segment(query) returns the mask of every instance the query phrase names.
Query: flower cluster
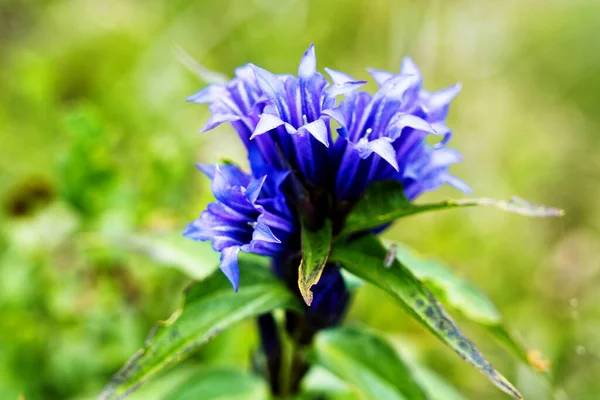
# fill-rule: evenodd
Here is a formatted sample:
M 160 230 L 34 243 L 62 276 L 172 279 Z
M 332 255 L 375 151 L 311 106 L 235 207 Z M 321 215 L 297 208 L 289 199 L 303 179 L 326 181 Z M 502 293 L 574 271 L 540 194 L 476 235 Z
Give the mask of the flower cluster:
M 470 190 L 463 182 L 448 172 L 449 165 L 460 161 L 460 154 L 446 146 L 452 134 L 445 124 L 450 102 L 460 91 L 459 84 L 434 92 L 423 90 L 421 73 L 412 61 L 406 57 L 398 74 L 376 70 L 368 71 L 380 88 L 372 95 L 359 89 L 366 82 L 357 80 L 342 72 L 326 69 L 331 83 L 316 69 L 315 51 L 312 44 L 301 59 L 297 76 L 275 74 L 251 64 L 238 68 L 234 79 L 223 85 L 210 85 L 187 100 L 208 105 L 212 114 L 204 129 L 208 130 L 228 121 L 237 132 L 248 150 L 251 174 L 246 174 L 233 165 L 198 166 L 212 181 L 211 189 L 216 199 L 185 231 L 184 235 L 194 240 L 211 241 L 214 249 L 221 253 L 221 268 L 237 290 L 239 280 L 237 258 L 239 251 L 250 252 L 271 257 L 279 262 L 289 257 L 296 257 L 300 249 L 299 236 L 299 220 L 301 216 L 317 227 L 326 217 L 334 222 L 334 233 L 343 226 L 345 216 L 371 183 L 386 180 L 396 180 L 402 183 L 406 197 L 411 200 L 446 183 L 462 191 Z M 428 145 L 426 138 L 431 135 L 438 138 L 436 145 Z M 338 125 L 337 131 L 332 131 L 331 125 Z

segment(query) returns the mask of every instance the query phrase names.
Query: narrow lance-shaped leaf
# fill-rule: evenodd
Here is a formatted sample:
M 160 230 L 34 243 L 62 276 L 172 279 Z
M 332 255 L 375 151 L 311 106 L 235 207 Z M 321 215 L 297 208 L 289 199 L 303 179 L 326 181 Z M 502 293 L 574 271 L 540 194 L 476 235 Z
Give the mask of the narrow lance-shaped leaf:
M 564 215 L 563 210 L 533 204 L 522 199 L 515 197 L 507 201 L 485 198 L 450 200 L 425 204 L 415 204 L 406 199 L 401 183 L 394 181 L 381 181 L 370 185 L 362 199 L 358 201 L 348 216 L 341 235 L 345 236 L 357 232 L 375 228 L 403 217 L 421 213 L 462 207 L 485 206 L 490 206 L 506 211 L 530 217 L 555 217 Z
M 353 328 L 344 327 L 331 329 L 320 332 L 316 337 L 313 345 L 309 353 L 309 358 L 316 363 L 324 367 L 357 389 L 368 398 L 392 400 L 416 400 L 425 399 L 425 396 L 412 373 L 395 351 L 392 346 L 383 339 L 370 332 Z
M 101 399 L 119 399 L 134 391 L 143 383 L 158 373 L 180 362 L 219 332 L 244 319 L 266 313 L 278 308 L 299 309 L 299 305 L 295 297 L 272 273 L 266 266 L 255 258 L 240 257 L 241 285 L 237 293 L 232 290 L 229 282 L 221 272 L 217 271 L 204 280 L 194 284 L 186 291 L 183 305 L 168 321 L 159 323 L 147 341 L 146 346 L 135 354 L 121 370 L 116 374 L 100 396 Z
M 503 344 L 524 362 L 540 372 L 547 372 L 547 363 L 540 359 L 531 356 L 536 352 L 529 351 L 506 325 L 503 317 L 491 300 L 476 287 L 464 279 L 456 275 L 440 261 L 419 256 L 416 252 L 405 245 L 393 244 L 396 257 L 419 279 L 444 303 L 459 311 L 469 319 L 485 327 Z
M 301 295 L 308 306 L 311 305 L 313 298 L 311 287 L 318 283 L 328 258 L 331 247 L 332 237 L 332 229 L 330 221 L 326 220 L 323 226 L 318 231 L 311 231 L 304 222 L 302 225 L 302 259 L 299 267 L 298 276 L 298 284 Z
M 426 328 L 456 352 L 461 357 L 473 365 L 492 382 L 498 387 L 517 400 L 522 398 L 517 389 L 488 362 L 476 347 L 458 328 L 428 289 L 403 265 L 396 259 L 387 260 L 387 250 L 376 237 L 369 235 L 350 242 L 340 243 L 334 248 L 330 256 L 331 260 L 339 263 L 355 275 L 382 289 L 398 302 L 407 312 Z

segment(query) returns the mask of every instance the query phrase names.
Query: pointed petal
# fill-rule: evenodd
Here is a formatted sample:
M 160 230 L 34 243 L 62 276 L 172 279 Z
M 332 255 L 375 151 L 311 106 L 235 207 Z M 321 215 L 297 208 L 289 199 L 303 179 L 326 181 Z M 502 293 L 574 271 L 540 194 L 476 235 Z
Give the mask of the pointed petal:
M 235 69 L 235 76 L 244 82 L 256 83 L 256 78 L 254 73 L 250 64 L 247 64 L 242 66 Z
M 431 153 L 430 164 L 429 162 L 430 168 L 448 167 L 448 166 L 462 161 L 462 157 L 460 153 L 454 149 L 446 148 L 442 148 L 436 150 Z
M 211 190 L 216 199 L 220 202 L 224 203 L 228 203 L 228 190 L 230 186 L 226 181 L 224 176 L 219 166 L 216 166 L 214 176 L 211 183 Z
M 206 240 L 205 238 L 201 236 L 198 228 L 196 225 L 196 220 L 187 225 L 185 229 L 183 230 L 182 235 L 187 238 L 194 240 Z
M 328 109 L 323 111 L 323 115 L 329 116 L 329 117 L 333 119 L 343 128 L 347 128 L 346 123 L 346 118 L 344 114 L 342 109 L 339 107 L 335 107 L 337 108 Z
M 419 77 L 420 80 L 421 76 L 421 73 L 418 67 L 410 57 L 405 57 L 402 62 L 401 67 L 400 74 L 403 75 L 411 75 Z
M 289 234 L 293 233 L 295 228 L 294 223 L 292 218 L 285 218 L 276 214 L 266 211 L 258 216 L 257 221 L 262 223 L 268 226 L 272 229 L 276 229 L 280 231 L 285 232 Z
M 216 202 L 212 202 L 207 205 L 207 210 L 211 213 L 218 216 L 224 220 L 230 221 L 230 225 L 234 224 L 241 220 L 245 221 L 249 219 L 245 214 L 236 210 L 225 204 Z
M 446 126 L 445 123 L 439 122 L 435 122 L 437 123 L 432 123 L 431 126 L 433 128 L 433 132 L 431 133 L 434 133 L 438 135 L 446 135 L 450 133 L 451 133 L 451 129 Z
M 262 241 L 272 243 L 281 243 L 281 241 L 276 237 L 268 226 L 262 223 L 258 222 L 255 227 L 253 232 L 252 241 Z
M 312 136 L 327 147 L 329 147 L 328 134 L 327 127 L 325 123 L 321 118 L 303 126 L 302 128 L 307 130 Z
M 257 136 L 265 133 L 276 128 L 285 124 L 280 118 L 274 115 L 268 114 L 263 113 L 259 121 L 255 130 L 249 139 L 253 139 Z
M 442 138 L 440 142 L 432 146 L 436 149 L 444 146 L 448 143 L 452 136 L 452 132 L 450 128 L 449 128 L 443 123 L 432 123 L 431 125 L 434 131 L 433 133 L 438 136 L 442 136 Z
M 428 108 L 432 110 L 437 110 L 447 106 L 460 92 L 463 86 L 459 83 L 456 84 L 451 86 L 437 91 L 431 94 L 428 100 Z
M 254 72 L 257 80 L 258 85 L 268 99 L 276 108 L 280 118 L 284 120 L 290 120 L 290 111 L 285 101 L 286 97 L 284 78 L 279 77 L 264 69 L 251 64 L 250 65 Z
M 328 94 L 333 97 L 340 95 L 344 95 L 356 90 L 367 83 L 367 81 L 350 81 L 340 85 L 336 84 L 327 89 Z
M 356 148 L 360 157 L 365 159 L 369 156 L 374 152 L 380 156 L 386 161 L 397 171 L 399 170 L 399 166 L 396 157 L 396 152 L 388 138 L 379 138 L 372 141 L 369 141 L 362 139 L 357 143 Z
M 378 85 L 381 86 L 387 81 L 395 75 L 392 73 L 387 71 L 370 68 L 366 69 L 373 78 Z
M 237 115 L 225 113 L 213 113 L 210 117 L 206 124 L 199 133 L 202 133 L 208 131 L 225 122 L 231 122 L 236 121 L 241 119 L 241 117 Z
M 225 90 L 223 86 L 215 84 L 213 84 L 204 88 L 198 92 L 188 97 L 187 97 L 186 101 L 195 103 L 200 104 L 204 104 L 213 102 L 219 95 L 222 95 Z
M 472 190 L 467 184 L 460 179 L 452 175 L 448 174 L 446 178 L 446 182 L 450 185 L 466 194 L 471 194 Z
M 245 194 L 248 200 L 253 204 L 257 200 L 263 185 L 267 177 L 266 175 L 261 178 L 252 180 L 247 187 L 246 190 Z
M 288 177 L 291 173 L 291 171 L 278 171 L 274 173 L 273 172 L 272 177 L 273 181 L 276 188 L 279 188 Z
M 298 77 L 301 79 L 308 79 L 313 76 L 316 72 L 316 58 L 314 44 L 311 44 L 304 54 L 300 62 L 298 72 Z
M 381 138 L 376 140 L 372 142 L 372 148 L 374 152 L 380 156 L 386 161 L 397 171 L 399 171 L 399 167 L 398 163 L 396 159 L 396 153 L 391 143 L 388 141 Z
M 211 180 L 214 179 L 216 169 L 216 165 L 212 164 L 206 164 L 196 163 L 196 167 L 207 176 L 207 177 L 211 179 Z
M 419 85 L 419 78 L 414 75 L 396 75 L 385 82 L 380 90 L 385 97 L 390 100 L 396 99 L 401 101 L 405 95 L 408 91 L 417 89 Z M 377 93 L 374 95 L 377 96 Z
M 237 292 L 239 284 L 240 273 L 238 263 L 238 254 L 240 250 L 240 246 L 231 246 L 223 249 L 221 256 L 220 268 L 225 275 L 231 283 L 235 292 Z
M 357 81 L 349 75 L 342 72 L 327 68 L 325 68 L 325 70 L 332 80 L 335 85 L 342 85 L 348 82 Z
M 215 178 L 216 170 L 218 166 L 222 178 L 227 184 L 232 185 L 240 186 L 244 187 L 248 185 L 250 181 L 250 176 L 241 170 L 240 170 L 238 166 L 231 164 L 205 164 L 197 163 L 196 167 L 212 180 Z
M 409 127 L 417 130 L 426 132 L 431 133 L 436 133 L 433 127 L 427 122 L 421 118 L 410 114 L 397 114 L 392 120 L 386 131 L 386 136 L 393 140 L 397 139 L 400 136 L 403 129 Z

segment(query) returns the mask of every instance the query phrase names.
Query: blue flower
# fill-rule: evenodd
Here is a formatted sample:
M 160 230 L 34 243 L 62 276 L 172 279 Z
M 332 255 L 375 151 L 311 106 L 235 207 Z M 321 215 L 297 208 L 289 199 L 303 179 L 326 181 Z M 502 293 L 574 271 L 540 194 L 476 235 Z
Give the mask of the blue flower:
M 234 79 L 223 85 L 211 85 L 187 99 L 197 103 L 208 103 L 211 116 L 204 129 L 208 130 L 228 121 L 235 129 L 248 150 L 252 175 L 246 175 L 234 166 L 201 167 L 212 180 L 212 190 L 216 199 L 186 231 L 186 236 L 199 240 L 212 240 L 215 250 L 221 252 L 221 268 L 237 289 L 239 279 L 237 253 L 244 251 L 270 256 L 279 264 L 284 264 L 301 251 L 298 236 L 298 216 L 302 214 L 311 225 L 319 226 L 326 217 L 333 221 L 334 231 L 341 227 L 350 208 L 364 193 L 371 183 L 386 180 L 396 180 L 402 183 L 405 195 L 409 201 L 446 183 L 466 192 L 469 186 L 449 173 L 449 166 L 461 160 L 460 153 L 445 146 L 452 136 L 445 122 L 451 101 L 461 89 L 459 84 L 434 92 L 424 91 L 421 72 L 409 58 L 404 59 L 399 74 L 377 70 L 368 71 L 380 87 L 373 95 L 359 90 L 365 82 L 356 80 L 344 73 L 326 68 L 332 83 L 316 70 L 315 48 L 311 45 L 300 60 L 298 76 L 274 74 L 252 64 L 237 68 Z M 332 119 L 339 127 L 333 136 L 330 126 Z M 428 137 L 438 138 L 436 145 L 428 145 Z M 295 284 L 297 264 L 289 281 Z M 343 96 L 343 100 L 337 105 L 337 96 Z
M 212 241 L 213 250 L 221 253 L 220 268 L 231 282 L 236 292 L 239 283 L 238 252 L 243 251 L 273 257 L 277 257 L 286 253 L 295 230 L 294 219 L 279 188 L 288 173 L 272 172 L 259 178 L 253 178 L 233 165 L 197 165 L 211 180 L 211 189 L 217 201 L 209 204 L 206 210 L 201 213 L 199 218 L 188 225 L 183 235 L 193 240 Z
M 266 99 L 257 84 L 254 72 L 250 66 L 246 65 L 238 68 L 235 72 L 236 77 L 224 85 L 218 84 L 210 85 L 188 98 L 187 101 L 202 104 L 208 104 L 211 115 L 202 132 L 210 130 L 225 122 L 229 122 L 235 129 L 246 146 L 250 147 L 250 138 L 256 127 Z
M 196 103 L 210 103 L 209 109 L 212 114 L 203 131 L 211 129 L 224 122 L 230 122 L 248 148 L 251 141 L 256 145 L 265 161 L 271 166 L 280 170 L 295 170 L 302 184 L 312 187 L 323 186 L 329 176 L 328 172 L 331 168 L 328 148 L 332 140 L 327 111 L 335 107 L 337 96 L 353 92 L 366 82 L 362 81 L 346 81 L 340 84 L 329 84 L 323 75 L 316 71 L 315 47 L 311 45 L 302 58 L 298 70 L 298 77 L 287 75 L 276 75 L 255 65 L 249 64 L 236 70 L 236 77 L 225 85 L 211 85 L 187 99 Z
M 339 201 L 354 200 L 360 197 L 371 182 L 394 179 L 400 181 L 403 185 L 406 197 L 411 200 L 426 191 L 434 190 L 446 183 L 464 191 L 469 191 L 468 186 L 448 172 L 448 166 L 462 160 L 459 153 L 445 147 L 452 134 L 445 124 L 450 101 L 461 90 L 458 84 L 431 94 L 423 89 L 421 73 L 411 59 L 405 58 L 399 75 L 377 70 L 369 70 L 381 88 L 372 96 L 367 92 L 352 93 L 335 109 L 325 111 L 341 126 L 338 130 L 340 136 L 335 146 L 335 155 L 338 165 L 335 183 L 335 193 Z M 342 73 L 330 73 L 338 84 L 353 79 Z M 436 135 L 442 139 L 436 146 L 426 144 L 427 135 Z
M 297 78 L 293 76 L 277 76 L 262 68 L 252 65 L 258 85 L 268 100 L 255 130 L 251 138 L 264 140 L 259 144 L 266 161 L 280 168 L 285 168 L 297 171 L 298 179 L 309 188 L 321 187 L 327 184 L 331 163 L 329 148 L 332 139 L 327 112 L 336 106 L 336 96 L 352 93 L 366 82 L 350 80 L 330 85 L 324 76 L 316 71 L 316 59 L 314 47 L 312 44 L 300 61 Z

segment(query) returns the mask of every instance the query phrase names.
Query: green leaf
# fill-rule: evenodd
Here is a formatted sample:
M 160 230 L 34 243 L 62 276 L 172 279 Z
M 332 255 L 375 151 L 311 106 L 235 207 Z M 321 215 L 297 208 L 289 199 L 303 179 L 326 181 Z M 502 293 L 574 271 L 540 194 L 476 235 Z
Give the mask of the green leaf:
M 502 316 L 493 303 L 471 283 L 457 276 L 441 263 L 436 260 L 421 257 L 413 250 L 404 245 L 394 244 L 391 251 L 395 251 L 396 258 L 420 280 L 427 285 L 440 300 L 463 313 L 469 319 L 485 325 L 492 325 L 504 322 Z
M 264 400 L 269 398 L 269 391 L 268 386 L 265 381 L 258 377 L 237 370 L 227 369 L 209 369 L 196 374 L 165 396 L 164 399 L 191 400 L 201 399 L 204 400 Z
M 316 364 L 309 371 L 302 382 L 302 389 L 303 393 L 313 395 L 305 398 L 310 399 L 318 398 L 319 395 L 329 400 L 359 400 L 368 398 L 365 394 L 356 390 L 352 391 L 352 384 L 344 381 L 342 379 L 320 365 Z M 406 365 L 412 373 L 415 381 L 425 394 L 428 400 L 465 400 L 465 397 L 454 387 L 441 376 L 423 365 L 412 357 L 399 350 L 397 346 L 393 344 L 391 337 L 386 336 L 385 340 L 390 343 L 400 358 Z M 407 347 L 402 344 L 402 348 L 404 351 Z
M 414 318 L 457 353 L 461 357 L 473 365 L 498 387 L 516 399 L 522 398 L 518 390 L 499 373 L 492 366 L 469 339 L 463 335 L 455 324 L 428 289 L 403 265 L 395 258 L 388 260 L 388 252 L 375 236 L 365 236 L 359 239 L 335 246 L 330 256 L 332 261 L 338 262 L 352 273 L 385 291 L 393 298 Z
M 532 356 L 536 353 L 528 350 L 506 325 L 504 318 L 489 298 L 476 287 L 469 282 L 457 276 L 447 267 L 437 260 L 424 258 L 419 255 L 413 250 L 404 245 L 391 245 L 395 247 L 396 257 L 420 280 L 444 303 L 459 311 L 469 319 L 485 327 L 503 344 L 516 355 L 519 359 L 540 372 L 546 372 L 547 364 L 541 358 Z
M 358 201 L 348 216 L 344 227 L 340 236 L 346 236 L 353 233 L 370 229 L 392 222 L 397 219 L 411 215 L 432 211 L 463 207 L 482 206 L 490 206 L 525 216 L 536 217 L 551 217 L 562 216 L 564 211 L 554 208 L 536 205 L 519 198 L 515 197 L 507 201 L 486 198 L 451 200 L 425 204 L 415 204 L 406 199 L 401 183 L 394 181 L 381 181 L 370 185 L 362 199 Z
M 237 293 L 232 290 L 230 284 L 221 271 L 217 271 L 203 281 L 194 284 L 186 291 L 183 306 L 171 316 L 168 321 L 159 323 L 146 342 L 146 346 L 135 354 L 121 370 L 116 374 L 100 396 L 101 400 L 123 398 L 156 374 L 178 363 L 219 332 L 244 319 L 266 313 L 278 308 L 299 309 L 298 301 L 292 293 L 261 263 L 252 258 L 240 256 L 240 287 Z
M 318 283 L 328 258 L 331 247 L 332 239 L 332 227 L 330 221 L 326 220 L 323 226 L 317 231 L 311 231 L 304 222 L 302 225 L 302 258 L 298 272 L 298 285 L 302 296 L 307 305 L 310 306 L 313 299 L 313 294 L 310 289 L 314 285 Z
M 374 399 L 407 400 L 414 400 L 425 399 L 423 392 L 416 382 L 410 370 L 397 354 L 391 345 L 381 338 L 369 332 L 353 328 L 344 327 L 326 330 L 319 333 L 316 337 L 308 357 L 316 363 L 326 368 L 370 398 Z

